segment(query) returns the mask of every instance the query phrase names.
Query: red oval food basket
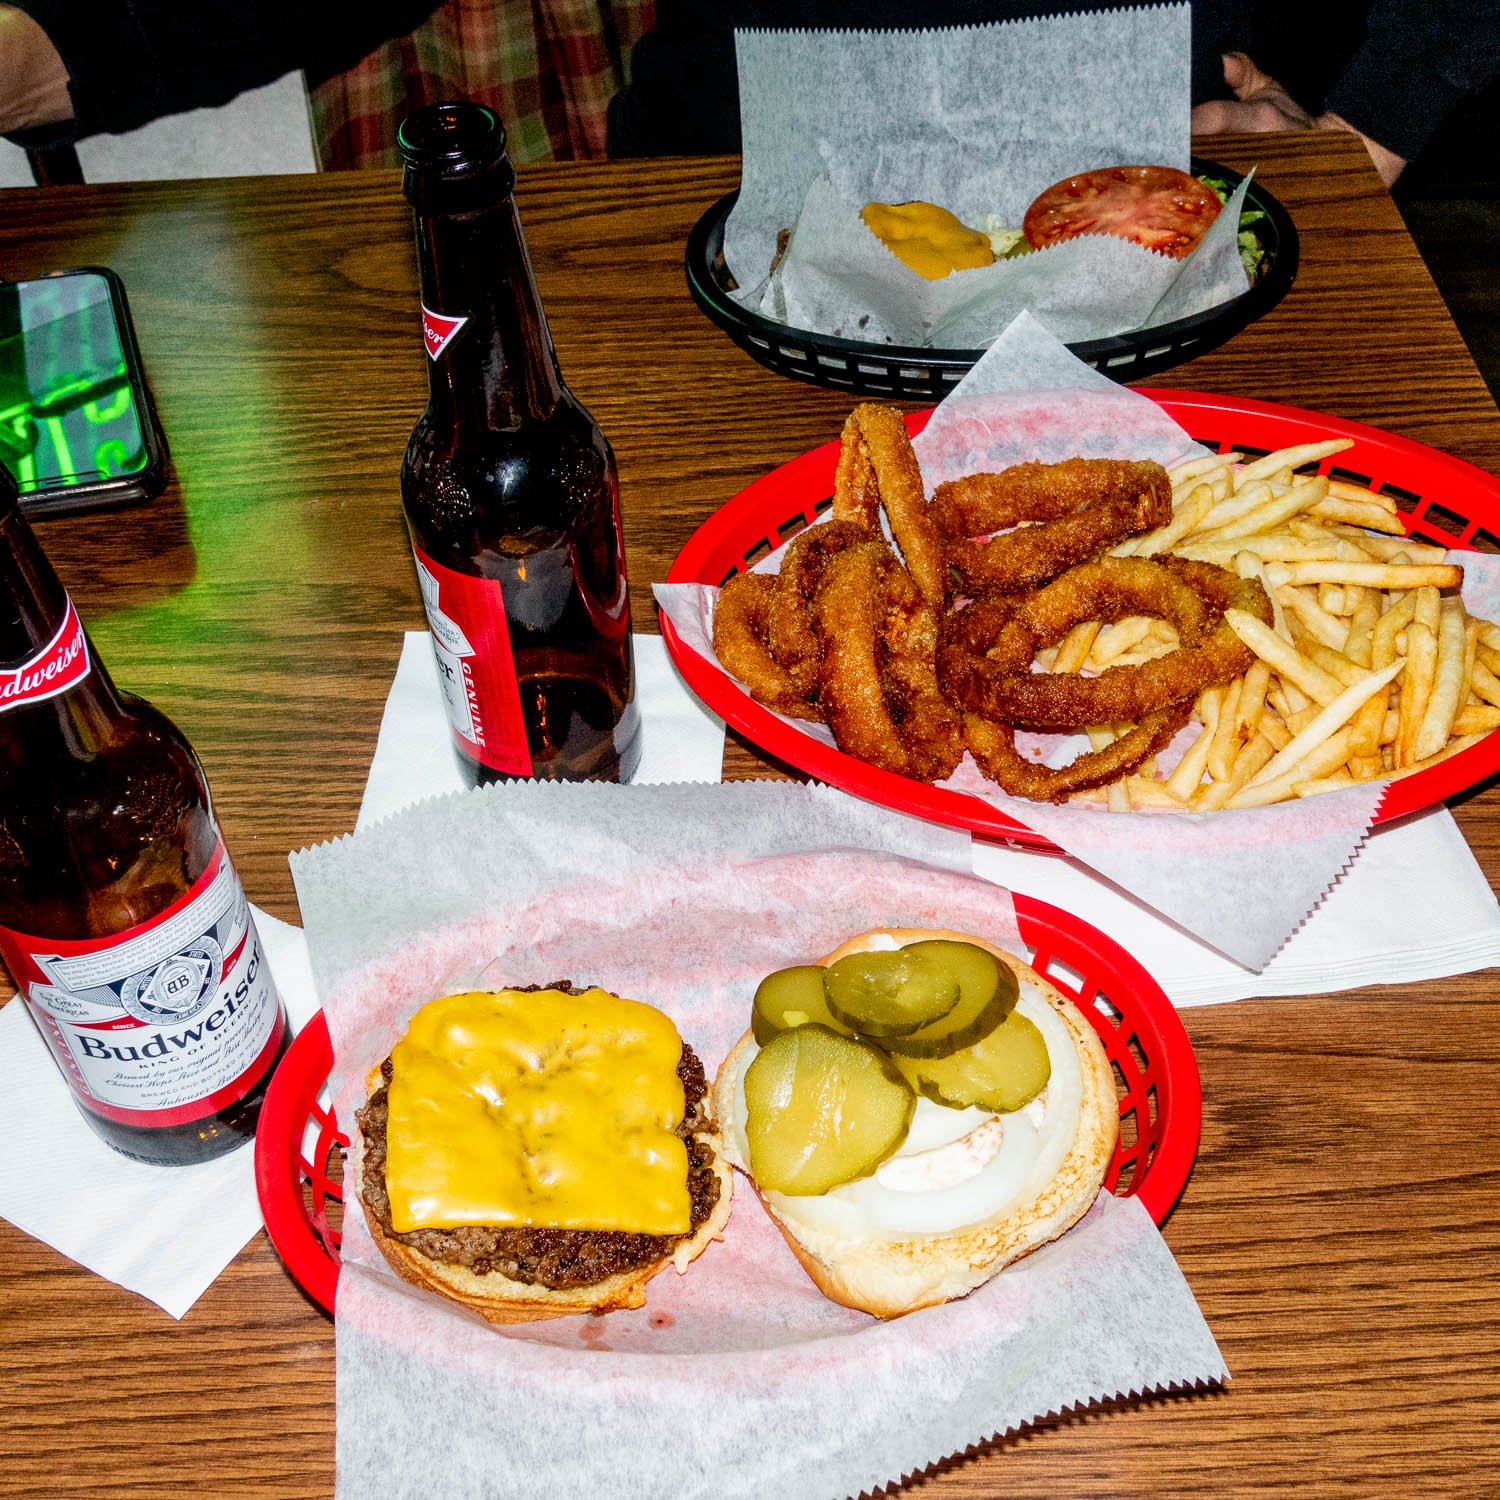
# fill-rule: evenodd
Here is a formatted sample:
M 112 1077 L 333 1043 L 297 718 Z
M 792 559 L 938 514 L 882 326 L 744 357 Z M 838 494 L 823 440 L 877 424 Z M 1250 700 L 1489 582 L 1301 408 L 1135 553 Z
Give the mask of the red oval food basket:
M 1115 1071 L 1121 1119 L 1121 1138 L 1104 1184 L 1117 1194 L 1137 1196 L 1159 1224 L 1182 1191 L 1196 1154 L 1201 1120 L 1201 1088 L 1191 1042 L 1171 1001 L 1141 964 L 1110 938 L 1077 917 L 1040 900 L 1016 894 L 1014 901 L 1020 935 L 1035 969 L 1079 1005 L 1099 1033 Z M 325 1018 L 320 1011 L 293 1041 L 267 1092 L 254 1145 L 257 1189 L 269 1237 L 294 1278 L 323 1309 L 332 1312 L 339 1268 L 343 1152 L 349 1140 L 322 1100 L 333 1056 Z
M 1352 447 L 1317 465 L 1317 471 L 1395 495 L 1409 535 L 1450 548 L 1474 548 L 1480 536 L 1492 546 L 1500 535 L 1500 481 L 1483 470 L 1403 437 L 1319 413 L 1247 399 L 1173 390 L 1142 390 L 1206 448 L 1255 455 L 1336 436 L 1351 439 Z M 1052 842 L 980 797 L 900 776 L 847 755 L 755 702 L 738 682 L 713 661 L 687 648 L 664 615 L 660 626 L 675 665 L 700 699 L 760 749 L 821 780 L 886 806 L 1021 846 L 1056 851 Z M 730 499 L 695 531 L 669 570 L 667 582 L 719 585 L 778 547 L 829 507 L 840 443 L 834 440 L 780 466 Z M 1500 771 L 1500 730 L 1432 767 L 1390 783 L 1374 820 L 1380 824 L 1444 800 Z M 932 413 L 909 415 L 906 425 L 915 436 Z

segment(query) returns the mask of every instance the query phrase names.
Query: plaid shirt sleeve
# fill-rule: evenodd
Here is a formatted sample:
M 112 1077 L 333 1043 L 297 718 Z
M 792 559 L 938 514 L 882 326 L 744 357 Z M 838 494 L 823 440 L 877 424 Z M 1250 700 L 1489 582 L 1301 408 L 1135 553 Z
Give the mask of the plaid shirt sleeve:
M 446 0 L 423 25 L 407 36 L 383 44 L 347 70 L 310 89 L 311 118 L 320 163 L 324 169 L 396 165 L 395 134 L 402 119 L 422 104 L 465 97 L 495 108 L 505 125 L 513 161 L 604 157 L 608 100 L 625 81 L 631 47 L 654 22 L 655 0 Z

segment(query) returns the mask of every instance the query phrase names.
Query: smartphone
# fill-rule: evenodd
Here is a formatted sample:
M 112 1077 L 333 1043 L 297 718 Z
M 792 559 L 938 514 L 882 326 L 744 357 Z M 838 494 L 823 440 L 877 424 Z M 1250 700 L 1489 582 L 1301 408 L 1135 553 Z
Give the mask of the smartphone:
M 145 381 L 123 286 L 118 276 L 106 268 L 80 268 L 15 282 L 0 282 L 0 459 L 17 478 L 23 511 L 32 518 L 145 500 L 159 492 L 166 480 L 167 450 Z

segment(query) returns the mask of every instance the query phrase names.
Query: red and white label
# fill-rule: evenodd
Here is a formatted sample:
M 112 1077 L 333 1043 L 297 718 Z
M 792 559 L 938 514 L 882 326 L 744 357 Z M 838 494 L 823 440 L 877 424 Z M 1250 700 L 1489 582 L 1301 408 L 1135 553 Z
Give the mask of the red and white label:
M 35 703 L 66 692 L 86 678 L 91 670 L 87 643 L 81 622 L 69 596 L 62 621 L 53 637 L 39 653 L 18 667 L 0 670 L 0 712 Z
M 421 308 L 425 348 L 431 360 L 437 360 L 468 320 L 467 316 L 451 317 L 433 312 L 423 304 Z
M 121 1122 L 153 1128 L 186 1123 L 222 1109 L 251 1090 L 271 1065 L 282 1041 L 282 1007 L 239 881 L 220 842 L 207 869 L 188 892 L 156 917 L 104 940 L 67 941 L 36 937 L 0 927 L 0 951 L 67 1080 L 93 1113 Z
M 533 770 L 501 587 L 498 581 L 460 573 L 432 560 L 414 546 L 416 567 L 435 652 L 446 711 L 456 739 L 470 757 L 501 774 L 529 776 Z

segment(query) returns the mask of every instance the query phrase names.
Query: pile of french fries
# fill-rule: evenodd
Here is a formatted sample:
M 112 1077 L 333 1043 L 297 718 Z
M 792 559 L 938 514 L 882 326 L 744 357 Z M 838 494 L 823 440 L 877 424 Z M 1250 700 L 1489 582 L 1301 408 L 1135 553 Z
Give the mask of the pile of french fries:
M 1406 538 L 1392 497 L 1324 475 L 1298 472 L 1350 446 L 1345 439 L 1285 448 L 1245 463 L 1238 452 L 1197 458 L 1171 471 L 1175 509 L 1168 525 L 1115 547 L 1114 555 L 1153 556 L 1171 551 L 1260 579 L 1273 605 L 1273 626 L 1233 609 L 1225 619 L 1257 658 L 1241 678 L 1201 693 L 1195 705 L 1196 735 L 1179 762 L 1165 775 L 1150 761 L 1138 773 L 1089 796 L 1106 799 L 1112 811 L 1159 806 L 1190 811 L 1253 807 L 1421 770 L 1469 746 L 1500 724 L 1500 625 L 1468 616 L 1459 592 L 1464 570 L 1446 561 L 1445 549 Z M 1151 659 L 1177 646 L 1176 632 L 1163 620 L 1134 617 L 1114 623 L 1077 625 L 1043 664 L 1053 671 L 1090 671 Z M 1088 730 L 1096 747 L 1120 732 L 1114 725 Z

